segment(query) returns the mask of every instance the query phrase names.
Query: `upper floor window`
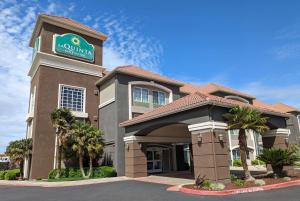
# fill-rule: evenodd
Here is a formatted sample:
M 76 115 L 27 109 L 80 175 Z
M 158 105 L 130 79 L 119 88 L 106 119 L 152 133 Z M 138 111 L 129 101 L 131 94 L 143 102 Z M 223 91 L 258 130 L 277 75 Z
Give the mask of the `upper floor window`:
M 153 104 L 156 105 L 165 105 L 166 103 L 166 94 L 163 92 L 157 91 L 153 91 Z
M 80 87 L 76 87 L 64 85 L 61 85 L 60 92 L 60 107 L 63 108 L 67 108 L 71 110 L 72 111 L 81 112 L 85 112 L 84 104 L 85 100 L 85 89 Z
M 136 102 L 149 103 L 149 90 L 144 88 L 136 87 L 135 86 L 133 93 L 134 101 Z
M 300 115 L 297 116 L 298 120 L 299 130 L 300 128 Z

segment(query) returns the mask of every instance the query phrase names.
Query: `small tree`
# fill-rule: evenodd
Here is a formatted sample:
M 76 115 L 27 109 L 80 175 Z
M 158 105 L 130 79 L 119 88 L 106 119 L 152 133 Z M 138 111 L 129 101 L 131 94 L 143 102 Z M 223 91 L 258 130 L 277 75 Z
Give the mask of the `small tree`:
M 258 155 L 258 159 L 266 163 L 271 165 L 273 170 L 274 176 L 276 178 L 283 175 L 283 167 L 286 165 L 291 165 L 291 166 L 295 165 L 296 162 L 300 161 L 299 151 L 298 147 L 294 146 L 290 146 L 289 148 L 285 150 L 278 148 L 264 149 L 262 154 L 259 157 Z
M 74 144 L 72 145 L 73 150 L 77 152 L 79 159 L 79 164 L 82 175 L 84 178 L 88 178 L 93 175 L 92 174 L 93 168 L 92 163 L 94 158 L 101 152 L 103 148 L 103 144 L 102 133 L 96 128 L 90 124 L 81 121 L 77 121 L 74 125 L 73 129 L 72 130 L 72 136 Z M 83 158 L 85 153 L 88 153 L 89 157 L 89 171 L 87 175 L 85 173 L 83 163 Z
M 246 162 L 247 152 L 247 140 L 246 131 L 248 130 L 252 130 L 258 133 L 262 133 L 266 132 L 269 128 L 266 124 L 267 123 L 267 119 L 266 117 L 262 117 L 262 113 L 256 110 L 254 110 L 248 107 L 244 107 L 236 106 L 229 110 L 229 113 L 224 114 L 224 117 L 227 121 L 228 125 L 228 129 L 239 129 L 239 137 L 238 135 L 240 153 L 242 165 L 245 173 L 246 180 L 254 180 L 254 179 L 251 175 L 250 171 L 248 169 L 247 160 Z
M 32 139 L 20 139 L 22 140 L 18 140 L 12 141 L 10 142 L 6 149 L 6 153 L 10 158 L 11 161 L 18 163 L 18 164 L 20 167 L 20 178 L 23 179 L 24 161 L 27 156 L 28 158 L 31 153 L 32 149 Z
M 59 108 L 54 110 L 51 114 L 51 119 L 53 126 L 56 130 L 56 147 L 57 153 L 56 151 L 57 157 L 56 156 L 57 162 L 57 169 L 58 169 L 57 173 L 56 178 L 59 178 L 61 173 L 61 168 L 62 154 L 63 146 L 66 142 L 68 138 L 71 127 L 75 120 L 75 118 L 72 114 L 70 110 L 66 108 Z

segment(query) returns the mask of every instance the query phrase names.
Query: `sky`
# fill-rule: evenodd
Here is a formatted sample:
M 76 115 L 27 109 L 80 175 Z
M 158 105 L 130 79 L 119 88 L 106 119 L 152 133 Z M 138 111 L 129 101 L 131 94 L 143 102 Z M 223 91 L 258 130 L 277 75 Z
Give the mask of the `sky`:
M 283 102 L 300 108 L 300 1 L 284 0 L 263 0 L 255 1 L 229 0 L 225 1 L 203 0 L 142 0 L 62 0 L 45 1 L 31 0 L 0 0 L 0 7 L 0 137 L 0 153 L 4 151 L 9 141 L 25 137 L 26 129 L 25 117 L 27 113 L 30 80 L 27 74 L 30 67 L 32 50 L 28 45 L 37 15 L 43 13 L 68 17 L 78 21 L 106 34 L 109 38 L 104 45 L 104 66 L 111 69 L 119 65 L 133 64 L 179 80 L 196 84 L 204 84 L 210 82 L 214 82 L 238 89 L 256 96 L 257 98 L 270 103 Z

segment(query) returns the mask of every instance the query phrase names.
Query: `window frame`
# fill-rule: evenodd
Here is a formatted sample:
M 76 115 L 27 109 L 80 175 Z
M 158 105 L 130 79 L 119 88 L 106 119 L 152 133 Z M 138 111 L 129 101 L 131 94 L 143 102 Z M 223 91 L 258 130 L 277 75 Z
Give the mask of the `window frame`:
M 299 128 L 299 132 L 300 130 L 300 115 L 297 115 L 298 124 Z
M 71 109 L 69 109 L 73 112 L 78 113 L 85 113 L 86 111 L 86 88 L 77 86 L 70 85 L 64 84 L 59 84 L 58 100 L 58 108 L 62 108 L 61 105 L 61 101 L 62 89 L 63 87 L 67 87 L 72 88 L 79 89 L 83 90 L 83 100 L 82 111 L 75 111 Z
M 134 86 L 132 92 L 133 102 L 143 103 L 148 104 L 150 103 L 150 94 L 149 92 L 150 90 L 146 88 L 140 87 L 138 87 Z M 140 101 L 135 100 L 135 89 L 140 89 L 141 91 L 140 97 Z M 143 90 L 147 90 L 147 102 L 144 102 L 143 99 Z
M 156 105 L 162 106 L 167 104 L 167 93 L 163 91 L 156 90 L 152 90 L 152 101 L 153 105 Z M 164 94 L 164 104 L 162 104 L 160 103 L 160 99 L 159 94 Z M 157 95 L 157 102 L 159 103 L 156 103 L 158 104 L 154 103 L 154 94 L 153 96 L 154 92 L 157 92 L 158 97 Z

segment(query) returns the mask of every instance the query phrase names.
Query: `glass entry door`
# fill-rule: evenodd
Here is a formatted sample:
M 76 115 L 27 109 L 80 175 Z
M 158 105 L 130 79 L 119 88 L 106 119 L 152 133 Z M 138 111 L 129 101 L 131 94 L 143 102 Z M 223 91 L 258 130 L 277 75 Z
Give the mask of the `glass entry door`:
M 157 147 L 155 147 L 147 149 L 147 169 L 148 173 L 158 173 L 162 172 L 162 149 Z

